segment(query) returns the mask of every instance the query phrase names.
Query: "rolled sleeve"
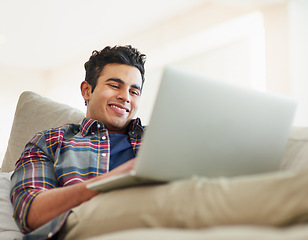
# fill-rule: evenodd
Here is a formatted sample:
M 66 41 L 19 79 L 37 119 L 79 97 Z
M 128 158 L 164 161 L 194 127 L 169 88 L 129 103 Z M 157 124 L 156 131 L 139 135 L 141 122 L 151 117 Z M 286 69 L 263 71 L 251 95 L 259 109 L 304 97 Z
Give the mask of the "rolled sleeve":
M 25 233 L 31 231 L 27 224 L 27 218 L 31 204 L 36 196 L 42 192 L 57 187 L 58 183 L 53 163 L 44 146 L 44 136 L 40 133 L 35 136 L 27 145 L 19 160 L 17 161 L 14 173 L 11 178 L 11 199 L 14 210 L 14 217 L 19 224 L 20 229 Z

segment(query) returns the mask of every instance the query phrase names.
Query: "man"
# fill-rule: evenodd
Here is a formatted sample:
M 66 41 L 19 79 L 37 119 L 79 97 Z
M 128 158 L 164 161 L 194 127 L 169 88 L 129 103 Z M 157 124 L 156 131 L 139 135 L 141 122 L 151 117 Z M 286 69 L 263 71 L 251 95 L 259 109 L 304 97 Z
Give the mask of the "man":
M 70 209 L 79 205 L 97 195 L 99 193 L 86 188 L 87 183 L 124 172 L 130 171 L 133 167 L 135 162 L 135 156 L 139 148 L 144 129 L 139 118 L 133 119 L 139 105 L 140 97 L 144 81 L 144 71 L 145 55 L 130 46 L 105 47 L 102 51 L 94 51 L 88 62 L 85 63 L 86 74 L 85 79 L 81 84 L 81 92 L 87 107 L 86 117 L 80 125 L 72 124 L 67 124 L 61 127 L 40 132 L 29 142 L 17 163 L 12 179 L 11 199 L 14 207 L 14 216 L 24 233 L 28 233 L 48 223 L 45 232 L 55 234 L 59 228 L 58 222 L 65 222 Z
M 26 239 L 42 239 L 67 236 L 68 239 L 87 239 L 93 235 L 93 229 L 99 234 L 132 228 L 159 227 L 192 229 L 234 224 L 280 226 L 296 222 L 306 221 L 307 203 L 307 191 L 298 191 L 306 188 L 307 182 L 307 171 L 279 173 L 231 179 L 220 179 L 194 178 L 163 185 L 129 189 L 123 195 L 115 193 L 115 198 L 108 198 L 108 194 L 101 194 L 86 188 L 87 183 L 131 170 L 134 165 L 135 157 L 142 139 L 143 128 L 139 119 L 132 119 L 137 111 L 144 80 L 144 64 L 145 56 L 130 46 L 122 47 L 106 48 L 99 52 L 95 51 L 85 65 L 86 73 L 85 81 L 81 85 L 81 92 L 87 106 L 86 117 L 80 125 L 69 124 L 39 133 L 29 142 L 17 163 L 12 179 L 11 197 L 14 207 L 14 215 L 24 233 L 28 232 Z M 110 206 L 116 206 L 119 214 L 112 215 L 113 209 L 108 212 Z M 294 192 L 302 193 L 295 197 Z

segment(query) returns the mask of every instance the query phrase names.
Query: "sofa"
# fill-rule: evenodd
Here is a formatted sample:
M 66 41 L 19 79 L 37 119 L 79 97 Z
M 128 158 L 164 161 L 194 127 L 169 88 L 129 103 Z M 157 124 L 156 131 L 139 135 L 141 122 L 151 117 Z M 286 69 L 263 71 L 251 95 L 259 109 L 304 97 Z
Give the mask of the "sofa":
M 178 180 L 170 183 L 127 188 L 100 194 L 86 203 L 74 208 L 62 235 L 58 239 L 100 239 L 104 240 L 121 239 L 125 240 L 152 239 L 185 239 L 189 240 L 206 239 L 220 240 L 227 239 L 274 239 L 285 240 L 308 239 L 308 128 L 293 126 L 290 132 L 289 139 L 282 157 L 280 169 L 274 172 L 250 176 L 241 176 L 230 179 L 226 178 L 209 179 L 205 177 L 193 176 L 189 179 Z M 23 235 L 19 230 L 13 218 L 13 210 L 9 199 L 10 179 L 15 163 L 29 139 L 39 131 L 62 125 L 69 122 L 78 123 L 83 119 L 84 113 L 67 105 L 56 102 L 29 91 L 22 93 L 18 101 L 6 152 L 2 163 L 0 175 L 0 239 L 22 239 Z M 103 202 L 101 207 L 96 207 Z

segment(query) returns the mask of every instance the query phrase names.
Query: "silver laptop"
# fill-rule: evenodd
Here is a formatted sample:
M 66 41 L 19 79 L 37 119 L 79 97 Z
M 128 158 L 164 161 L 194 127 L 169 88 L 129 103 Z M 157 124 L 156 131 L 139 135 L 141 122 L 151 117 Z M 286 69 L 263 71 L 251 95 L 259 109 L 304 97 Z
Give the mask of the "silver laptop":
M 140 184 L 160 182 L 167 182 L 179 179 L 189 178 L 195 175 L 204 176 L 209 178 L 226 177 L 254 174 L 278 170 L 280 159 L 286 144 L 296 107 L 295 101 L 288 98 L 233 85 L 228 83 L 209 79 L 173 68 L 167 68 L 164 73 L 148 127 L 145 132 L 142 145 L 138 153 L 135 169 L 128 173 L 101 180 L 87 185 L 89 189 L 104 191 Z

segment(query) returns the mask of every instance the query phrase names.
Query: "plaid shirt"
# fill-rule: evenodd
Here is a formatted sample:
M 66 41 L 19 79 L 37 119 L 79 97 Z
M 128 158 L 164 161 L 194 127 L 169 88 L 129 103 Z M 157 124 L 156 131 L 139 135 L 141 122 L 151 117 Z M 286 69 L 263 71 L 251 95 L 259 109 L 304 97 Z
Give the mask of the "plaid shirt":
M 12 178 L 11 200 L 14 208 L 14 216 L 23 232 L 26 233 L 30 231 L 27 225 L 26 221 L 30 206 L 34 198 L 40 193 L 49 189 L 66 186 L 78 183 L 105 173 L 109 171 L 110 147 L 110 143 L 108 131 L 101 122 L 91 119 L 85 118 L 80 125 L 74 124 L 67 124 L 61 127 L 52 129 L 36 134 L 32 140 L 27 144 L 25 149 L 17 163 Z M 144 128 L 141 124 L 140 119 L 135 119 L 130 123 L 128 133 L 134 153 L 136 154 L 140 146 Z M 52 229 L 44 230 L 45 234 L 54 233 L 59 229 L 59 225 L 63 224 L 68 214 L 64 213 L 49 224 Z

